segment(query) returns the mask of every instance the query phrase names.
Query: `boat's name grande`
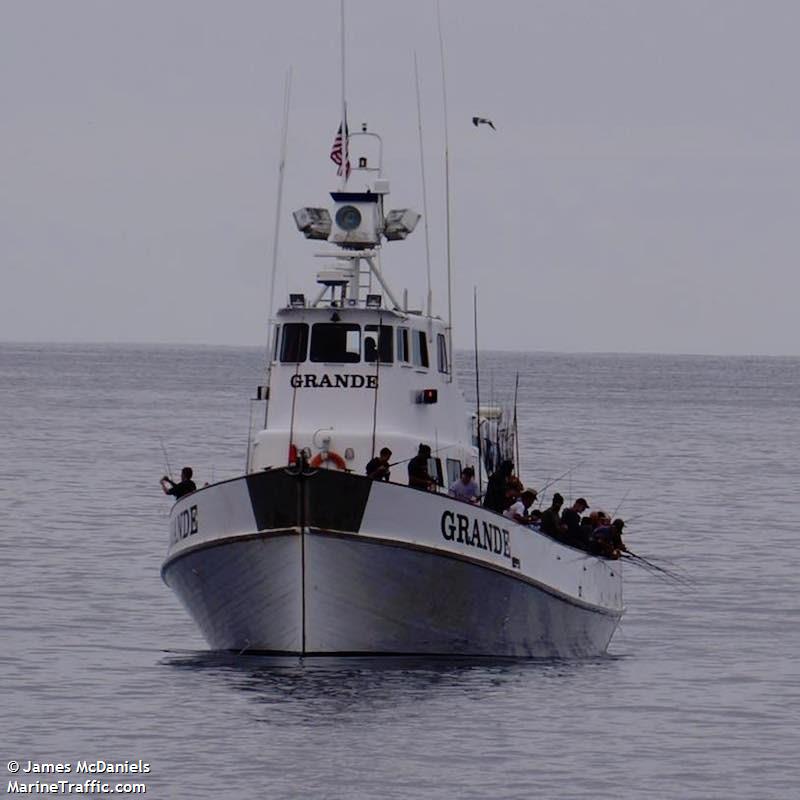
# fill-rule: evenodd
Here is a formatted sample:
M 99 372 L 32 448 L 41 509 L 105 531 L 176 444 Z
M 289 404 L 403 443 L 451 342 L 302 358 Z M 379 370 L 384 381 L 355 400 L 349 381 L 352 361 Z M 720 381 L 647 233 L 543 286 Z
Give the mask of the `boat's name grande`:
M 192 505 L 189 509 L 181 511 L 171 520 L 170 527 L 170 543 L 174 544 L 180 540 L 186 538 L 191 535 L 197 534 L 199 530 L 197 505 Z
M 312 374 L 296 374 L 291 376 L 289 381 L 292 388 L 357 388 L 378 389 L 378 375 L 344 374 L 324 374 L 320 375 Z
M 481 521 L 453 511 L 448 510 L 443 513 L 441 519 L 441 533 L 445 540 L 457 542 L 498 554 L 502 554 L 506 558 L 511 559 L 509 531 L 486 521 Z

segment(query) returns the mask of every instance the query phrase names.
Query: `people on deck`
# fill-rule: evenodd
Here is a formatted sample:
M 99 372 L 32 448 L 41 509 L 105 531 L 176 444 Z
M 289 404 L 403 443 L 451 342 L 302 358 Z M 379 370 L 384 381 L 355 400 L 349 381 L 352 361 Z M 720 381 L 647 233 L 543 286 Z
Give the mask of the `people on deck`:
M 384 447 L 380 450 L 379 455 L 370 460 L 366 467 L 366 473 L 369 478 L 373 480 L 385 481 L 389 481 L 390 477 L 390 460 L 393 452 L 387 447 Z
M 599 527 L 610 525 L 611 521 L 607 513 L 602 510 L 597 510 L 590 513 L 588 517 L 591 523 L 593 530 Z
M 563 509 L 561 516 L 561 521 L 566 529 L 566 535 L 570 542 L 578 545 L 586 541 L 581 526 L 581 515 L 589 508 L 589 504 L 583 497 L 579 497 L 574 502 L 571 507 Z
M 521 524 L 528 525 L 531 521 L 529 511 L 537 496 L 536 490 L 526 489 L 521 492 L 519 499 L 503 512 L 504 516 Z
M 166 495 L 174 496 L 176 500 L 192 492 L 196 491 L 196 484 L 192 481 L 193 472 L 192 468 L 187 466 L 181 470 L 181 480 L 177 483 L 167 476 L 161 477 L 160 484 L 162 489 Z
M 428 473 L 428 461 L 431 456 L 431 449 L 429 445 L 424 444 L 420 444 L 418 450 L 418 454 L 408 462 L 408 472 L 409 486 L 426 491 L 436 491 L 437 481 Z
M 546 534 L 559 539 L 563 538 L 566 528 L 560 519 L 560 512 L 564 501 L 563 496 L 557 492 L 553 496 L 551 506 L 542 513 L 541 524 L 541 530 Z
M 479 489 L 474 477 L 475 472 L 473 467 L 467 465 L 461 472 L 460 478 L 451 484 L 448 490 L 449 496 L 467 502 L 474 504 L 478 503 L 480 498 Z
M 493 474 L 489 477 L 483 503 L 485 508 L 501 513 L 505 511 L 517 498 L 523 487 L 519 480 L 514 474 L 514 463 L 510 460 L 504 460 Z
M 608 558 L 618 559 L 627 549 L 622 540 L 622 533 L 625 524 L 623 520 L 618 518 L 613 521 L 610 525 L 604 525 L 600 526 L 593 531 L 592 540 L 593 549 L 599 554 Z

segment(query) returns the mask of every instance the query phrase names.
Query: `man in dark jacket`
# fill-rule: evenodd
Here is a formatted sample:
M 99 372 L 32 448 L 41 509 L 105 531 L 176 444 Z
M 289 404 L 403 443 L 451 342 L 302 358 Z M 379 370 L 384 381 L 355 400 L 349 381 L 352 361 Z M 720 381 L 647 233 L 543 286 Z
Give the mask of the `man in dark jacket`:
M 366 467 L 366 475 L 373 480 L 389 481 L 390 477 L 390 459 L 392 455 L 392 451 L 387 447 L 383 447 L 378 456 L 370 460 Z
M 425 444 L 420 444 L 417 455 L 408 462 L 408 470 L 409 486 L 426 491 L 434 491 L 436 486 L 436 480 L 428 473 L 428 461 L 431 456 L 431 450 L 429 446 Z
M 561 514 L 561 521 L 566 527 L 566 534 L 570 543 L 578 545 L 585 544 L 585 539 L 581 527 L 581 515 L 590 507 L 584 498 L 578 497 L 570 508 L 565 508 Z
M 504 460 L 500 465 L 496 471 L 489 477 L 483 503 L 484 507 L 502 514 L 510 504 L 507 501 L 507 491 L 509 480 L 513 476 L 514 463 L 510 460 Z
M 160 484 L 165 494 L 174 496 L 176 500 L 187 494 L 196 491 L 196 486 L 192 479 L 193 471 L 191 467 L 184 467 L 181 472 L 181 481 L 177 484 L 167 476 L 162 477 Z
M 559 516 L 560 511 L 563 504 L 563 496 L 556 492 L 553 497 L 551 506 L 543 512 L 541 520 L 541 531 L 555 538 L 562 539 L 566 531 L 566 526 L 560 521 Z

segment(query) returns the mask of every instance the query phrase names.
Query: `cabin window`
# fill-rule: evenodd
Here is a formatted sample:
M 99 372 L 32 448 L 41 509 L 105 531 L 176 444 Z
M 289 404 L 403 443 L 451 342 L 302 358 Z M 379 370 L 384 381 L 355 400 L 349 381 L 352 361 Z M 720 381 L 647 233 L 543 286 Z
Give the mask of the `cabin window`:
M 312 326 L 310 357 L 312 362 L 349 363 L 356 363 L 360 361 L 361 345 L 361 333 L 359 325 L 343 323 L 317 323 Z
M 414 365 L 426 368 L 429 366 L 427 342 L 426 336 L 424 331 L 413 331 L 413 335 L 412 339 L 413 345 L 413 361 Z
M 448 487 L 460 479 L 462 469 L 460 460 L 448 458 L 446 460 L 446 466 L 448 482 Z
M 286 363 L 300 363 L 306 360 L 308 344 L 308 325 L 305 323 L 287 323 L 283 325 L 280 355 L 281 362 Z
M 441 459 L 437 457 L 428 457 L 428 473 L 436 482 L 439 486 L 443 486 L 443 476 Z
M 364 362 L 374 363 L 377 359 L 379 351 L 381 363 L 393 363 L 393 332 L 390 326 L 365 325 L 364 330 Z
M 441 373 L 448 373 L 449 371 L 447 348 L 446 337 L 442 334 L 437 334 L 437 349 L 438 371 Z
M 397 358 L 399 362 L 406 363 L 410 363 L 409 336 L 409 330 L 405 327 L 397 327 Z
M 272 360 L 277 361 L 279 356 L 280 346 L 280 325 L 276 325 L 274 328 L 273 339 L 273 349 Z

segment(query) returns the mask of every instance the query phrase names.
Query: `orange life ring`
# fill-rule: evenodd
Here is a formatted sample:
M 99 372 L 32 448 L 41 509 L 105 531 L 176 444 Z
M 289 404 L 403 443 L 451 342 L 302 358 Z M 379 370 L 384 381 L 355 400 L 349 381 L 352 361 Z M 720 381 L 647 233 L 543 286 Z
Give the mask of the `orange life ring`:
M 310 460 L 310 467 L 314 468 L 318 468 L 326 461 L 332 462 L 339 470 L 344 471 L 347 469 L 345 460 L 340 455 L 334 451 L 329 451 L 326 453 L 319 453 Z

